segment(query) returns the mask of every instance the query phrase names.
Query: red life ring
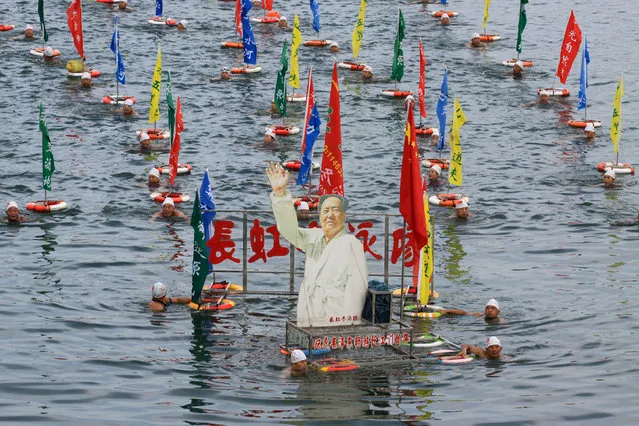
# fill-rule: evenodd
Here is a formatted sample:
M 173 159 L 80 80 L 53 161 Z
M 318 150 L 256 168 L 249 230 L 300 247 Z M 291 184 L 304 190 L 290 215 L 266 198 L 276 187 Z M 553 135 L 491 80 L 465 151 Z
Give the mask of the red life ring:
M 110 105 L 123 104 L 127 99 L 131 99 L 133 103 L 136 103 L 135 97 L 131 96 L 121 96 L 117 97 L 117 100 L 115 95 L 107 95 L 102 98 L 102 103 L 105 104 L 112 104 Z
M 318 47 L 323 47 L 331 44 L 333 40 L 310 40 L 302 42 L 305 46 Z
M 359 365 L 355 362 L 351 360 L 345 360 L 330 359 L 326 360 L 322 360 L 314 362 L 313 364 L 319 371 L 324 372 L 334 372 L 349 371 L 354 370 L 359 368 Z
M 468 198 L 460 194 L 437 194 L 429 197 L 429 202 L 435 205 L 447 207 L 453 207 L 457 204 L 463 201 L 468 201 Z
M 226 291 L 231 292 L 239 292 L 243 291 L 243 287 L 239 285 L 230 283 L 224 281 L 222 282 L 214 282 L 205 284 L 202 290 L 202 294 L 209 293 L 218 293 Z
M 595 128 L 601 127 L 602 123 L 601 121 L 595 120 L 584 120 L 578 121 L 574 120 L 571 120 L 567 122 L 569 126 L 577 128 L 584 128 L 588 125 L 586 124 L 592 123 Z
M 231 68 L 231 74 L 245 74 L 256 73 L 261 72 L 262 68 L 259 66 L 254 66 L 250 67 L 248 66 L 245 66 L 241 67 Z
M 453 17 L 458 15 L 458 12 L 454 11 L 449 11 L 441 10 L 433 12 L 432 11 L 432 16 L 440 19 L 443 14 L 447 14 L 449 17 Z
M 617 173 L 624 174 L 629 174 L 634 175 L 636 169 L 630 164 L 624 163 L 606 162 L 602 162 L 597 164 L 597 171 L 604 173 L 609 170 L 613 170 Z
M 43 47 L 36 47 L 38 48 L 31 49 L 30 52 L 31 54 L 42 57 L 44 56 L 44 52 L 45 48 Z M 60 55 L 60 51 L 57 49 L 53 49 L 53 56 L 56 57 Z
M 484 35 L 480 35 L 480 41 L 485 42 L 491 42 L 496 41 L 501 39 L 501 36 L 498 34 L 482 34 Z
M 151 199 L 159 203 L 163 203 L 167 196 L 173 199 L 174 203 L 182 203 L 186 202 L 190 200 L 190 196 L 188 194 L 184 194 L 175 192 L 154 192 L 150 194 Z
M 446 159 L 434 159 L 430 158 L 432 159 L 426 159 L 422 160 L 422 164 L 426 167 L 430 168 L 436 165 L 438 165 L 442 170 L 446 170 L 449 169 L 449 161 Z
M 160 17 L 156 16 L 148 20 L 148 24 L 149 23 L 157 25 L 164 25 L 173 26 L 177 25 L 177 21 L 175 19 Z
M 251 18 L 252 23 L 253 22 L 262 23 L 278 23 L 280 18 L 279 12 L 275 11 L 269 11 L 266 16 L 260 17 L 255 17 Z
M 197 310 L 202 311 L 206 311 L 227 310 L 232 308 L 236 305 L 232 300 L 226 299 L 222 299 L 219 304 L 215 302 L 207 302 L 199 305 Z
M 223 41 L 225 42 L 221 42 L 221 47 L 225 48 L 229 48 L 244 49 L 243 43 L 244 42 Z
M 502 62 L 503 65 L 513 67 L 514 65 L 518 60 L 519 59 L 512 58 L 514 59 L 507 60 Z M 521 60 L 523 63 L 525 68 L 526 67 L 532 67 L 533 65 L 533 61 L 527 60 Z
M 570 91 L 566 88 L 541 88 L 543 89 L 538 89 L 537 92 L 539 94 L 543 91 L 548 92 L 549 96 L 557 96 L 566 97 L 570 95 Z
M 177 169 L 177 173 L 178 175 L 187 174 L 191 173 L 193 167 L 189 164 L 178 164 Z M 170 171 L 170 165 L 164 165 L 160 166 L 158 166 L 154 167 L 159 171 L 160 174 L 168 174 Z
M 282 135 L 294 135 L 300 133 L 300 128 L 293 126 L 274 125 L 272 126 L 267 127 L 267 129 L 272 129 L 275 133 L 275 134 L 279 136 Z
M 97 77 L 101 75 L 101 71 L 92 69 L 88 71 L 92 78 L 93 78 Z M 66 74 L 70 77 L 81 77 L 84 72 L 69 72 Z
M 271 17 L 275 17 L 279 19 L 280 17 L 280 12 L 271 10 L 266 13 L 266 16 Z
M 344 62 L 340 62 L 338 63 L 338 67 L 355 71 L 361 71 L 368 65 L 364 64 L 351 62 L 346 61 Z
M 433 131 L 433 128 L 428 127 L 426 128 L 417 128 L 415 129 L 416 133 L 416 135 L 426 136 L 427 135 L 432 135 Z
M 4 25 L 0 25 L 0 31 L 10 31 L 14 29 L 15 28 L 14 25 L 8 24 Z
M 299 171 L 301 167 L 301 161 L 297 160 L 292 160 L 282 163 L 282 167 L 290 171 Z M 315 162 L 312 163 L 312 168 L 313 170 L 317 170 L 320 168 L 320 164 Z M 303 200 L 306 201 L 308 200 Z
M 146 133 L 148 134 L 150 139 L 153 140 L 159 140 L 170 139 L 170 131 L 161 129 L 157 129 L 149 128 L 150 129 L 142 130 L 138 130 L 136 133 L 138 137 L 139 138 L 142 133 Z
M 48 200 L 46 201 L 42 200 L 31 202 L 26 205 L 27 210 L 38 212 L 50 212 L 62 210 L 67 208 L 67 204 L 62 200 Z
M 382 90 L 381 93 L 383 96 L 392 97 L 402 97 L 404 98 L 408 96 L 413 94 L 412 91 L 402 91 L 391 89 L 389 90 Z
M 305 197 L 300 197 L 294 198 L 294 206 L 297 207 L 301 204 L 302 201 L 307 202 L 310 210 L 314 210 L 318 208 L 319 206 L 319 197 L 313 197 L 303 196 Z

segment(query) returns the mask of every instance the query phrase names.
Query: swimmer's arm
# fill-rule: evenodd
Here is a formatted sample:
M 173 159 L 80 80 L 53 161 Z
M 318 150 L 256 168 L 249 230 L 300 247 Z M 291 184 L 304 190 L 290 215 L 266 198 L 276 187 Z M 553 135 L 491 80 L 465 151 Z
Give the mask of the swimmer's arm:
M 460 309 L 444 309 L 436 311 L 438 312 L 442 315 L 470 315 L 470 313 Z
M 172 297 L 168 299 L 170 299 L 171 303 L 182 304 L 187 304 L 191 302 L 191 297 Z
M 485 358 L 485 351 L 480 347 L 466 344 L 462 344 L 461 349 L 457 356 L 462 357 L 466 357 L 469 353 L 477 356 L 481 358 Z

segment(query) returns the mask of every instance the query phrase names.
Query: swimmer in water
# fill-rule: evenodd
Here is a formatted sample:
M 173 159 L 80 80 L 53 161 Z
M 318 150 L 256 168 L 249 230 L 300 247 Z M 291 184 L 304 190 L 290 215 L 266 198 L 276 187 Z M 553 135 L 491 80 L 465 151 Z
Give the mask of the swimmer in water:
M 160 282 L 156 282 L 152 287 L 152 300 L 148 306 L 153 312 L 161 312 L 165 310 L 168 306 L 174 303 L 179 304 L 187 304 L 191 302 L 191 297 L 168 297 L 166 294 L 166 286 Z
M 502 350 L 502 346 L 500 340 L 496 336 L 492 336 L 486 341 L 484 349 L 478 346 L 475 346 L 466 344 L 462 344 L 460 352 L 456 355 L 461 358 L 466 357 L 469 353 L 481 358 L 492 360 L 496 360 L 505 359 L 505 357 L 501 354 Z

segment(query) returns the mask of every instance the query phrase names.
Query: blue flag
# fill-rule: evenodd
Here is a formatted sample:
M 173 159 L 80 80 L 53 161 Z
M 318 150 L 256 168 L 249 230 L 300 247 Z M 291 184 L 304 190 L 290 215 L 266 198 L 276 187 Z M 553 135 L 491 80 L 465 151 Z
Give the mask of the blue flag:
M 160 17 L 162 16 L 163 10 L 163 1 L 161 0 L 156 0 L 156 12 L 155 16 Z
M 437 148 L 440 152 L 443 149 L 444 145 L 446 122 L 447 117 L 446 113 L 446 109 L 448 101 L 448 90 L 447 69 L 445 69 L 443 80 L 438 100 L 436 107 L 437 115 L 439 120 L 440 126 L 440 136 Z
M 447 4 L 447 0 L 441 0 L 441 3 L 445 5 Z
M 257 62 L 257 46 L 256 46 L 250 20 L 248 13 L 253 7 L 250 0 L 242 0 L 241 17 L 243 36 L 244 62 L 247 64 L 255 65 Z
M 301 185 L 308 183 L 310 178 L 310 174 L 312 167 L 312 151 L 315 142 L 320 133 L 320 129 L 321 123 L 316 102 L 313 107 L 306 132 L 306 145 L 302 157 L 302 162 L 297 179 L 296 184 Z
M 125 70 L 119 46 L 120 37 L 119 32 L 117 25 L 118 19 L 116 15 L 114 18 L 114 31 L 112 37 L 110 48 L 114 53 L 115 55 L 116 73 L 115 71 L 116 79 L 122 84 L 126 84 Z
M 212 188 L 210 182 L 208 171 L 208 168 L 205 172 L 201 185 L 199 193 L 200 193 L 200 207 L 202 211 L 202 220 L 204 228 L 205 242 L 209 240 L 214 234 L 213 222 L 217 213 L 215 211 L 216 207 L 213 198 Z M 207 245 L 207 259 L 210 259 L 210 249 Z M 213 266 L 209 261 L 209 273 L 213 271 Z
M 320 29 L 320 18 L 319 5 L 318 0 L 310 0 L 310 7 L 312 11 L 313 15 L 313 29 L 317 32 L 319 33 Z
M 122 58 L 120 50 L 118 48 L 116 63 L 116 78 L 122 85 L 126 84 L 126 80 L 124 64 Z
M 588 43 L 586 39 L 582 55 L 581 65 L 580 82 L 580 88 L 578 96 L 578 111 L 586 108 L 587 100 L 586 91 L 587 93 L 588 81 L 588 65 L 590 62 L 590 56 L 588 50 Z

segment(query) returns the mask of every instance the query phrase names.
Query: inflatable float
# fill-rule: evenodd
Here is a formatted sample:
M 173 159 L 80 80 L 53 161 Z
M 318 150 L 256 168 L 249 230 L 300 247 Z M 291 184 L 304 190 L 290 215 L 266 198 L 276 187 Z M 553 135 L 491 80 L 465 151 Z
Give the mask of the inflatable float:
M 8 24 L 2 24 L 4 25 L 0 25 L 0 31 L 10 31 L 14 29 L 15 27 L 14 25 Z
M 515 65 L 514 64 L 519 60 L 514 58 L 512 59 L 506 60 L 501 63 L 506 66 L 512 67 Z M 527 60 L 521 60 L 523 63 L 525 68 L 526 67 L 532 67 L 533 65 L 533 61 Z
M 472 356 L 460 357 L 456 355 L 459 351 L 447 349 L 443 349 L 441 350 L 433 351 L 428 353 L 425 359 L 434 361 L 438 363 L 447 364 L 465 364 L 473 361 L 474 357 Z
M 440 167 L 443 171 L 449 169 L 449 160 L 447 159 L 423 159 L 422 161 L 422 165 L 428 168 L 430 168 L 436 165 Z
M 67 74 L 68 77 L 74 77 L 81 78 L 84 72 L 74 72 L 68 71 Z M 95 78 L 101 75 L 101 72 L 98 70 L 92 69 L 88 71 L 87 72 L 92 76 L 90 77 Z
M 243 287 L 239 285 L 226 282 L 225 280 L 221 282 L 212 282 L 204 285 L 202 291 L 202 295 L 205 296 L 212 295 L 229 292 L 243 292 Z
M 253 17 L 249 19 L 253 22 L 260 23 L 278 23 L 280 19 L 280 16 L 279 12 L 275 11 L 268 11 L 265 16 L 259 17 Z
M 182 203 L 186 202 L 190 200 L 190 195 L 176 192 L 153 192 L 150 194 L 150 198 L 159 203 L 163 203 L 166 198 L 168 197 L 173 199 L 174 203 Z
M 166 140 L 170 139 L 171 135 L 169 130 L 158 129 L 148 128 L 150 129 L 136 131 L 136 134 L 139 140 L 141 134 L 146 132 L 149 136 L 151 140 Z
M 412 91 L 404 91 L 396 90 L 390 89 L 392 90 L 382 90 L 381 93 L 382 96 L 391 97 L 405 98 L 406 97 L 413 94 Z
M 566 97 L 570 95 L 570 91 L 566 88 L 543 88 L 537 90 L 537 94 L 539 95 L 542 91 L 546 92 L 550 96 L 555 96 Z
M 191 302 L 187 305 L 190 308 L 197 311 L 210 311 L 225 310 L 233 308 L 236 304 L 232 300 L 226 299 L 222 299 L 218 302 L 213 301 L 211 302 L 206 302 L 198 304 Z
M 32 202 L 26 204 L 27 210 L 37 212 L 53 212 L 63 210 L 67 208 L 66 202 L 62 200 L 40 200 Z
M 262 68 L 259 66 L 244 66 L 240 67 L 236 67 L 231 69 L 231 74 L 248 74 L 261 72 Z
M 327 40 L 308 40 L 303 42 L 304 46 L 318 47 L 322 47 L 330 45 L 333 41 L 331 40 L 325 39 Z
M 625 163 L 605 162 L 601 162 L 597 164 L 597 171 L 604 173 L 609 170 L 614 170 L 618 174 L 629 174 L 634 175 L 636 169 L 630 164 Z
M 434 205 L 446 207 L 453 207 L 457 204 L 463 201 L 468 202 L 469 198 L 460 194 L 437 194 L 429 197 L 429 202 Z
M 148 20 L 147 22 L 151 24 L 157 25 L 161 25 L 176 26 L 177 24 L 177 20 L 175 19 L 170 18 L 158 17 L 157 16 Z
M 305 197 L 293 197 L 294 206 L 297 208 L 301 203 L 302 202 L 307 202 L 309 206 L 309 210 L 314 210 L 318 208 L 319 206 L 319 197 L 307 196 L 303 196 Z
M 137 102 L 133 96 L 123 96 L 107 95 L 102 98 L 101 102 L 104 104 L 112 104 L 110 105 L 124 104 L 124 103 L 127 99 L 131 99 L 133 103 Z
M 177 173 L 178 175 L 189 174 L 192 170 L 192 166 L 189 164 L 178 164 L 177 169 Z M 159 171 L 160 174 L 168 174 L 170 170 L 170 165 L 164 165 L 160 166 L 158 166 L 154 167 Z
M 282 167 L 290 171 L 299 171 L 301 167 L 301 161 L 297 160 L 292 160 L 282 163 Z M 313 170 L 317 170 L 320 168 L 320 164 L 316 162 L 312 162 L 312 168 Z M 307 200 L 301 200 L 304 201 L 309 201 Z M 312 201 L 316 201 L 318 200 L 314 200 Z
M 268 130 L 271 129 L 275 132 L 276 135 L 280 136 L 293 135 L 297 134 L 301 132 L 301 129 L 295 126 L 275 125 L 271 125 L 273 126 L 268 126 L 264 129 Z
M 596 128 L 598 128 L 602 126 L 602 122 L 598 120 L 571 120 L 567 122 L 569 126 L 577 128 L 585 128 L 590 122 Z
M 225 41 L 223 42 L 221 42 L 221 47 L 224 48 L 228 48 L 243 49 L 243 42 Z
M 343 62 L 338 62 L 338 67 L 340 68 L 347 69 L 355 71 L 362 71 L 367 65 L 362 63 L 358 63 L 345 61 Z
M 287 97 L 287 101 L 290 102 L 306 102 L 306 97 L 305 95 L 300 93 L 295 93 L 297 94 L 289 95 Z
M 309 365 L 321 372 L 336 372 L 349 371 L 354 370 L 359 368 L 359 365 L 354 361 L 345 359 L 341 360 L 335 359 L 317 360 Z
M 459 13 L 456 11 L 451 11 L 441 10 L 437 10 L 439 11 L 435 11 L 430 14 L 434 17 L 439 18 L 444 14 L 447 14 L 449 18 L 450 17 L 453 17 L 458 16 Z
M 30 52 L 31 54 L 36 56 L 43 57 L 45 48 L 43 47 L 36 47 L 38 48 L 31 49 Z M 56 57 L 60 55 L 60 51 L 57 49 L 53 49 L 53 56 Z
M 425 128 L 417 128 L 415 129 L 416 133 L 416 135 L 423 136 L 427 136 L 432 135 L 433 131 L 433 128 L 427 127 Z
M 480 36 L 480 41 L 483 42 L 491 42 L 499 40 L 501 40 L 501 35 L 497 34 L 483 34 L 481 35 Z

